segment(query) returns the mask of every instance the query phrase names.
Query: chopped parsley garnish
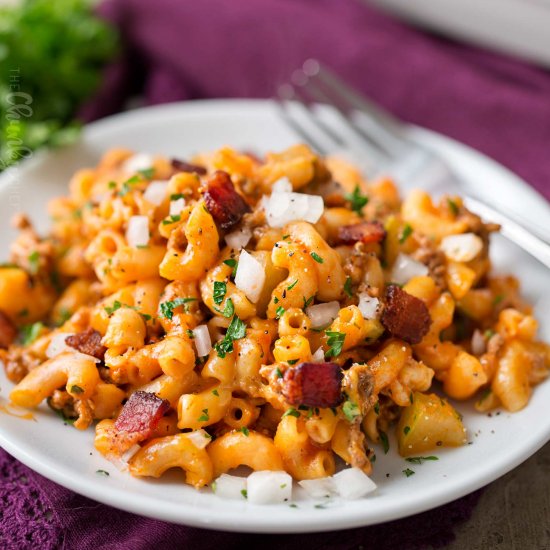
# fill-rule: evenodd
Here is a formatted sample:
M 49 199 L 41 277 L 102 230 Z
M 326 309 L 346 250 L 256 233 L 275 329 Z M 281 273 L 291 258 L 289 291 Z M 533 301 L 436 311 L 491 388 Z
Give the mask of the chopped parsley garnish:
M 39 336 L 45 325 L 41 322 L 37 322 L 32 324 L 23 326 L 21 330 L 21 340 L 23 345 L 29 345 L 33 343 Z
M 344 403 L 342 407 L 342 411 L 346 417 L 349 422 L 353 422 L 361 414 L 358 405 L 352 401 L 348 399 Z
M 118 184 L 114 181 L 110 181 L 108 184 L 108 188 L 111 189 L 116 189 L 117 185 Z
M 76 385 L 72 385 L 71 388 L 71 392 L 74 393 L 83 393 L 84 391 L 80 386 Z
M 141 179 L 140 175 L 134 175 L 123 183 L 121 189 L 119 193 L 119 196 L 124 196 L 130 192 L 131 190 L 131 186 L 135 185 L 141 181 Z
M 40 254 L 36 251 L 33 251 L 28 257 L 29 266 L 29 270 L 31 274 L 35 275 L 38 271 L 39 267 Z
M 194 332 L 190 329 L 186 329 L 186 333 L 187 335 L 190 339 L 194 339 L 195 337 Z
M 224 317 L 229 318 L 234 314 L 234 306 L 233 302 L 231 298 L 227 298 L 226 304 L 223 311 L 217 308 L 214 308 L 217 312 L 223 315 Z
M 406 461 L 415 464 L 421 464 L 426 461 L 436 461 L 440 459 L 436 456 L 425 456 L 427 457 L 421 456 L 417 456 L 419 457 L 411 457 L 405 458 Z
M 276 366 L 275 373 L 278 378 L 283 378 L 283 374 L 278 366 L 277 368 Z
M 352 282 L 351 277 L 348 276 L 346 279 L 344 286 L 344 291 L 347 295 L 348 297 L 352 297 L 353 294 L 352 289 Z
M 242 426 L 239 431 L 241 431 L 247 438 L 249 435 L 249 430 L 246 426 Z
M 221 281 L 214 281 L 213 292 L 213 299 L 214 303 L 218 305 L 222 303 L 227 291 L 227 287 L 225 282 Z
M 358 184 L 357 184 L 354 189 L 353 193 L 348 193 L 344 195 L 344 198 L 351 203 L 351 207 L 353 211 L 357 212 L 358 214 L 362 215 L 362 210 L 365 205 L 369 202 L 369 198 L 366 196 L 361 194 L 360 188 Z
M 215 390 L 212 390 L 212 394 L 218 397 L 219 397 L 219 393 L 217 389 L 213 389 Z
M 246 500 L 248 496 L 247 494 L 247 490 L 245 489 L 243 489 L 240 491 L 242 496 L 243 496 Z
M 282 236 L 282 240 L 285 240 L 289 238 L 290 236 L 290 234 L 286 234 Z
M 447 199 L 449 208 L 453 214 L 454 216 L 458 215 L 459 211 L 458 205 L 457 205 L 455 201 L 451 199 Z
M 377 416 L 378 415 L 380 414 L 380 405 L 378 400 L 374 406 L 374 410 Z
M 307 299 L 304 296 L 303 299 L 304 304 L 303 309 L 306 309 L 312 303 L 314 299 L 314 295 L 313 295 Z
M 387 454 L 389 450 L 390 446 L 389 447 L 389 442 L 387 434 L 383 431 L 379 429 L 379 433 L 380 441 L 381 441 L 384 452 L 384 454 Z
M 286 413 L 283 413 L 282 418 L 288 416 L 292 416 L 298 418 L 300 417 L 300 413 L 295 409 L 291 407 L 284 412 Z
M 186 304 L 190 302 L 196 301 L 196 298 L 189 297 L 185 298 L 177 298 L 171 301 L 164 302 L 160 304 L 160 308 L 162 316 L 166 318 L 171 320 L 173 317 L 173 310 L 178 307 Z
M 246 333 L 246 325 L 236 314 L 232 319 L 230 324 L 223 339 L 215 344 L 214 347 L 219 357 L 224 358 L 227 353 L 231 353 L 234 349 L 233 342 L 244 337 Z
M 138 172 L 142 177 L 146 179 L 150 179 L 153 177 L 154 173 L 154 169 L 155 168 L 151 167 L 150 168 L 138 170 Z
M 402 471 L 405 476 L 408 477 L 409 477 L 415 474 L 416 473 L 412 470 L 408 468 Z
M 298 361 L 298 359 L 290 359 L 292 360 L 288 360 L 287 362 L 289 365 L 293 365 L 297 363 Z
M 404 434 L 406 435 L 410 432 L 410 428 L 409 426 L 405 426 L 403 430 Z
M 171 194 L 170 197 L 170 201 L 175 201 L 180 199 L 184 199 L 185 197 L 186 196 L 182 193 L 178 193 L 174 194 Z
M 235 276 L 238 265 L 238 261 L 232 258 L 230 258 L 226 260 L 225 259 L 223 263 L 233 268 L 231 276 Z
M 315 261 L 321 264 L 324 263 L 324 259 L 315 252 L 311 252 L 310 254 Z
M 72 313 L 69 309 L 65 308 L 60 308 L 58 317 L 57 322 L 57 326 L 61 326 L 62 325 L 71 318 L 72 314 Z
M 149 247 L 149 245 L 145 244 L 141 244 L 136 246 L 137 249 L 148 249 Z
M 122 307 L 122 303 L 120 301 L 116 300 L 113 303 L 113 305 L 109 307 L 109 306 L 104 307 L 104 309 L 108 315 L 111 315 L 116 311 Z
M 96 474 L 106 477 L 108 477 L 110 475 L 107 471 L 102 469 L 98 469 L 96 472 Z
M 202 412 L 203 413 L 198 419 L 199 422 L 205 422 L 209 420 L 209 415 L 207 407 L 206 409 L 203 409 Z
M 296 285 L 298 283 L 298 279 L 296 279 L 292 284 L 287 287 L 287 291 L 289 291 L 293 289 Z
M 490 329 L 489 329 L 484 332 L 484 337 L 488 340 L 492 338 L 496 333 L 494 330 Z
M 280 319 L 284 314 L 285 312 L 285 308 L 281 306 L 279 306 L 276 310 L 276 319 Z
M 345 333 L 334 331 L 324 331 L 327 336 L 327 344 L 329 348 L 325 355 L 327 357 L 337 357 L 342 351 L 343 346 L 345 338 Z
M 493 300 L 493 306 L 495 306 L 502 302 L 503 301 L 505 297 L 503 294 L 500 294 L 496 296 L 495 297 Z
M 412 234 L 413 230 L 410 224 L 407 223 L 404 227 L 399 237 L 399 244 L 404 244 L 408 237 Z
M 177 222 L 181 220 L 181 215 L 177 214 L 176 215 L 172 215 L 162 221 L 163 226 L 164 225 L 168 225 Z

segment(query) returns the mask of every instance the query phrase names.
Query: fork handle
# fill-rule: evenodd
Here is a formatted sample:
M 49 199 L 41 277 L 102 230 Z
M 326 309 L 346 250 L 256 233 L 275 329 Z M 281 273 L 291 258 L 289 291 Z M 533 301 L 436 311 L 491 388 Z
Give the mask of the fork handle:
M 466 197 L 464 201 L 467 208 L 487 219 L 488 219 L 501 225 L 501 234 L 509 240 L 527 252 L 545 266 L 550 269 L 550 245 L 516 222 L 490 206 L 471 197 Z

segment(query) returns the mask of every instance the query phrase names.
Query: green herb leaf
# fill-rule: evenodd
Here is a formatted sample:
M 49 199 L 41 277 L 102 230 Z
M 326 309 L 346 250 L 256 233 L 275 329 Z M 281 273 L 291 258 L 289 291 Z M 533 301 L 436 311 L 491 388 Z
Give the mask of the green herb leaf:
M 249 436 L 249 430 L 246 426 L 242 426 L 239 430 L 240 431 L 247 437 Z
M 33 343 L 40 335 L 45 325 L 41 322 L 37 322 L 32 324 L 23 326 L 21 330 L 20 338 L 23 345 L 29 345 Z
M 187 304 L 191 302 L 196 301 L 196 298 L 190 297 L 186 298 L 177 298 L 171 301 L 164 302 L 160 304 L 160 308 L 162 316 L 166 318 L 171 320 L 173 317 L 173 310 L 178 307 Z M 187 311 L 187 308 L 184 309 Z
M 227 288 L 226 283 L 222 281 L 214 281 L 213 292 L 213 299 L 214 303 L 218 305 L 221 304 L 226 294 Z
M 321 264 L 324 263 L 324 259 L 315 252 L 311 252 L 310 254 L 315 261 Z
M 283 378 L 283 374 L 278 366 L 277 368 L 276 366 L 275 372 L 277 377 L 279 378 Z
M 209 415 L 207 407 L 206 409 L 203 409 L 202 412 L 203 413 L 197 420 L 200 422 L 205 422 L 209 421 Z
M 403 430 L 404 434 L 406 435 L 410 432 L 410 428 L 409 426 L 405 426 Z
M 104 307 L 104 309 L 108 315 L 112 315 L 114 312 L 122 307 L 122 303 L 120 301 L 116 300 L 113 303 L 113 305 L 109 307 L 109 306 Z
M 217 353 L 221 358 L 225 357 L 227 353 L 231 353 L 234 349 L 233 342 L 244 337 L 246 333 L 246 325 L 236 314 L 232 319 L 230 324 L 223 339 L 215 344 L 214 347 Z
M 108 477 L 110 475 L 107 471 L 102 469 L 98 469 L 96 472 L 96 474 L 106 477 Z
M 292 416 L 298 418 L 300 417 L 300 413 L 294 408 L 291 407 L 284 412 L 286 413 L 283 413 L 282 418 L 288 416 Z
M 241 491 L 241 495 L 246 499 L 248 498 L 247 491 L 246 489 L 242 489 Z
M 351 209 L 361 215 L 362 215 L 362 210 L 366 205 L 369 201 L 369 199 L 366 195 L 362 195 L 360 189 L 359 185 L 357 184 L 354 189 L 353 193 L 348 193 L 344 195 L 345 199 L 350 202 Z
M 351 277 L 348 276 L 346 279 L 344 286 L 344 292 L 348 295 L 346 296 L 351 297 L 353 296 L 352 287 L 352 282 Z
M 212 390 L 212 394 L 218 397 L 219 397 L 219 393 L 217 389 L 213 389 L 215 390 Z
M 171 194 L 170 197 L 170 201 L 175 201 L 181 199 L 185 199 L 185 195 L 181 193 L 177 193 L 175 194 Z
M 374 410 L 377 416 L 378 415 L 380 414 L 380 406 L 379 401 L 377 401 L 374 406 Z
M 289 365 L 293 365 L 297 363 L 298 361 L 298 359 L 290 359 L 292 360 L 288 360 L 287 362 Z
M 494 307 L 503 301 L 505 297 L 503 294 L 496 295 L 492 303 Z
M 186 333 L 187 335 L 190 339 L 194 339 L 195 337 L 194 332 L 190 329 L 186 329 Z
M 408 477 L 409 477 L 415 474 L 416 473 L 412 470 L 408 468 L 402 471 L 405 476 Z
M 346 418 L 350 423 L 354 422 L 357 417 L 361 415 L 361 413 L 357 404 L 348 399 L 344 403 L 342 406 L 342 411 L 346 417 Z
M 455 216 L 458 215 L 459 211 L 459 208 L 455 201 L 451 199 L 447 199 L 449 208 L 451 211 Z
M 406 461 L 412 463 L 417 464 L 421 464 L 426 461 L 436 461 L 440 459 L 436 456 L 419 456 L 417 457 L 411 457 L 405 458 Z
M 327 357 L 337 357 L 342 351 L 343 346 L 345 339 L 345 333 L 342 333 L 334 331 L 324 331 L 327 336 L 327 344 L 329 348 L 325 355 Z
M 176 215 L 172 215 L 162 221 L 162 224 L 165 225 L 169 225 L 173 223 L 175 223 L 181 220 L 181 215 L 177 214 Z
M 408 237 L 412 234 L 413 230 L 413 229 L 410 224 L 406 223 L 399 237 L 399 244 L 404 244 Z
M 231 276 L 234 278 L 238 267 L 238 261 L 232 258 L 230 258 L 226 260 L 225 259 L 223 263 L 233 268 Z
M 231 298 L 226 299 L 226 304 L 223 311 L 217 308 L 215 308 L 216 311 L 224 316 L 224 317 L 229 318 L 234 314 L 234 306 L 233 302 Z
M 304 306 L 303 304 L 303 309 L 306 309 L 313 302 L 314 298 L 313 294 L 312 296 L 307 299 L 307 301 L 305 297 L 303 297 L 303 298 Z
M 84 391 L 80 386 L 76 385 L 72 385 L 71 388 L 71 392 L 79 394 L 79 393 L 83 393 Z
M 285 312 L 285 308 L 281 306 L 279 306 L 276 310 L 276 319 L 280 319 L 284 314 Z
M 382 444 L 384 452 L 384 454 L 387 454 L 389 450 L 390 446 L 389 447 L 389 442 L 387 434 L 383 431 L 379 429 L 379 434 L 380 440 Z
M 138 172 L 144 179 L 148 179 L 148 180 L 152 179 L 153 176 L 155 171 L 154 167 L 138 170 Z
M 298 279 L 296 279 L 292 284 L 287 287 L 287 291 L 289 291 L 293 289 L 296 285 L 298 283 Z
M 38 271 L 39 267 L 39 263 L 40 257 L 39 253 L 37 251 L 33 251 L 28 257 L 29 266 L 29 270 L 32 275 L 36 275 Z

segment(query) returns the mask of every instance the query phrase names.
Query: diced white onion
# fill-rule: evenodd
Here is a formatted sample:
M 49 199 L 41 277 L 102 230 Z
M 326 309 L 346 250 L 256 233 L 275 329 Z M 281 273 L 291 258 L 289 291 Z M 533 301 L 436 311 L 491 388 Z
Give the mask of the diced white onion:
M 272 187 L 272 193 L 276 193 L 285 192 L 290 193 L 293 191 L 293 187 L 291 182 L 290 181 L 287 177 L 283 177 L 274 182 L 274 183 Z
M 247 493 L 249 502 L 255 504 L 273 504 L 285 502 L 290 500 L 292 496 L 292 478 L 288 473 L 281 471 L 256 471 L 249 475 L 247 481 Z
M 212 349 L 211 339 L 207 325 L 203 324 L 196 327 L 193 331 L 194 341 L 198 356 L 203 357 L 209 354 Z
M 63 352 L 68 351 L 74 351 L 74 348 L 72 348 L 65 343 L 66 338 L 73 335 L 73 333 L 60 332 L 54 335 L 51 339 L 47 349 L 46 350 L 46 356 L 49 358 L 56 356 Z
M 375 483 L 359 468 L 347 468 L 332 476 L 332 480 L 336 492 L 342 497 L 350 500 L 362 497 L 369 493 L 373 492 L 377 487 Z
M 243 477 L 234 476 L 226 474 L 223 474 L 218 477 L 212 485 L 214 493 L 221 498 L 234 499 L 244 499 L 246 494 L 247 479 Z
M 484 337 L 482 333 L 477 328 L 473 334 L 471 340 L 471 348 L 474 355 L 478 356 L 483 354 L 486 350 L 486 342 Z
M 138 452 L 141 448 L 139 444 L 135 444 L 126 451 L 126 452 L 121 455 L 121 460 L 126 463 Z
M 332 301 L 326 303 L 310 306 L 305 310 L 306 314 L 310 320 L 312 328 L 317 328 L 325 326 L 331 323 L 338 315 L 340 308 L 338 301 Z
M 184 198 L 180 198 L 170 202 L 170 206 L 169 213 L 170 216 L 177 216 L 181 214 L 185 207 L 185 200 Z
M 239 257 L 237 269 L 235 277 L 235 285 L 244 292 L 247 297 L 252 303 L 257 303 L 264 285 L 266 276 L 264 268 L 261 263 L 250 254 L 244 250 L 242 250 Z
M 149 222 L 147 216 L 139 215 L 130 217 L 126 233 L 126 238 L 129 246 L 135 247 L 148 245 L 149 239 Z
M 211 436 L 203 429 L 199 429 L 192 432 L 185 434 L 189 440 L 191 440 L 194 445 L 199 449 L 204 449 L 212 440 Z
M 230 247 L 235 250 L 240 250 L 246 246 L 252 237 L 252 233 L 250 229 L 246 227 L 242 228 L 227 234 L 225 237 L 226 244 Z
M 325 477 L 321 478 L 298 481 L 299 485 L 303 487 L 309 496 L 313 498 L 322 498 L 332 496 L 336 492 L 334 484 L 332 477 Z
M 466 234 L 452 235 L 443 238 L 440 244 L 440 248 L 449 260 L 460 262 L 467 262 L 473 260 L 481 251 L 483 247 L 483 241 L 479 236 L 473 233 L 464 233 Z
M 324 204 L 322 197 L 318 196 L 291 192 L 274 192 L 270 197 L 266 207 L 266 215 L 268 224 L 272 227 L 282 227 L 288 223 L 295 221 L 306 221 L 312 223 L 316 223 L 323 214 Z
M 379 312 L 379 307 L 380 303 L 378 299 L 369 295 L 365 292 L 359 294 L 359 300 L 358 307 L 361 312 L 364 319 L 370 320 L 378 318 Z
M 398 284 L 405 284 L 412 278 L 416 276 L 426 276 L 429 272 L 428 267 L 405 254 L 399 253 L 395 261 L 391 274 L 391 282 L 394 282 Z
M 158 206 L 164 201 L 166 194 L 169 182 L 167 181 L 154 180 L 150 182 L 145 191 L 142 197 L 153 205 Z
M 152 156 L 144 153 L 139 153 L 130 157 L 124 162 L 123 167 L 123 171 L 130 173 L 135 173 L 141 170 L 146 170 L 152 168 L 154 163 L 154 160 Z
M 312 356 L 312 361 L 315 362 L 324 362 L 325 358 L 325 354 L 323 348 L 319 347 Z

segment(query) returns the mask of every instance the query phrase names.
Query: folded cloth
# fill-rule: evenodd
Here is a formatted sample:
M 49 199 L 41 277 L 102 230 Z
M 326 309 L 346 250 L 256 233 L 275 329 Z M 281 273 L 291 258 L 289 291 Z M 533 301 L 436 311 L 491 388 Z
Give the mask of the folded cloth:
M 140 87 L 148 104 L 194 98 L 239 97 L 270 97 L 282 82 L 309 57 L 316 57 L 334 69 L 351 84 L 403 119 L 440 132 L 474 147 L 510 168 L 550 199 L 550 123 L 550 72 L 524 62 L 460 44 L 415 30 L 377 11 L 358 0 L 202 0 L 198 1 L 164 0 L 109 0 L 101 6 L 101 13 L 120 27 L 127 49 L 125 58 L 112 68 L 103 89 L 81 112 L 86 121 L 120 110 L 129 93 Z
M 102 89 L 80 112 L 85 121 L 118 111 L 132 94 L 141 91 L 149 104 L 196 98 L 225 97 L 269 97 L 307 57 L 317 57 L 382 105 L 404 119 L 437 130 L 473 146 L 504 163 L 550 197 L 550 157 L 546 149 L 550 139 L 550 74 L 518 61 L 464 46 L 412 29 L 355 0 L 199 0 L 110 0 L 101 6 L 101 13 L 120 27 L 126 48 L 124 56 L 108 69 Z M 343 548 L 412 549 L 440 547 L 453 539 L 453 527 L 468 518 L 479 497 L 479 492 L 432 511 L 379 526 L 317 535 L 281 535 L 274 537 L 209 532 L 138 517 L 83 498 L 39 476 L 0 450 L 0 493 L 3 505 L 0 517 L 0 548 L 130 549 L 195 547 L 200 548 L 303 548 L 334 549 Z

